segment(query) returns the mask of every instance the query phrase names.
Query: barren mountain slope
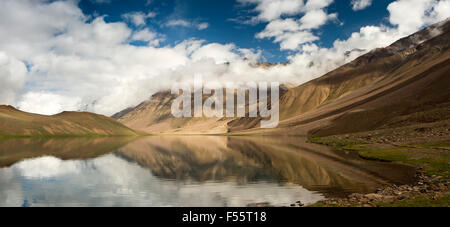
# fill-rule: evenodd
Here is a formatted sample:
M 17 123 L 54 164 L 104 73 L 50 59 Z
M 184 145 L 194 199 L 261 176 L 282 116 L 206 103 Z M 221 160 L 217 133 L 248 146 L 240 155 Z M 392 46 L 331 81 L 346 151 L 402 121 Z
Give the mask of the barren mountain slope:
M 332 77 L 333 72 L 311 83 L 328 83 L 330 87 L 336 87 L 330 94 L 324 104 L 315 110 L 286 120 L 281 124 L 281 128 L 287 128 L 300 134 L 308 133 L 317 136 L 366 131 L 381 128 L 397 127 L 420 123 L 426 123 L 450 119 L 450 90 L 448 86 L 450 82 L 450 23 L 447 22 L 441 26 L 441 34 L 417 45 L 405 45 L 411 47 L 398 52 L 399 44 L 407 41 L 402 40 L 385 49 L 384 53 L 394 49 L 394 56 L 389 56 L 387 62 L 395 62 L 391 59 L 400 59 L 396 65 L 392 66 L 390 70 L 378 77 L 371 83 L 346 95 L 342 96 L 345 92 L 345 88 L 349 80 L 339 82 L 340 78 L 350 77 L 354 80 L 359 77 L 357 73 L 351 71 Z M 367 59 L 372 54 L 370 53 L 339 69 L 351 67 L 363 59 Z M 417 35 L 412 35 L 413 39 L 416 40 Z M 429 31 L 430 27 L 420 33 Z M 336 99 L 331 103 L 329 99 Z M 366 67 L 371 67 L 369 62 Z M 384 59 L 380 58 L 376 63 Z M 334 77 L 338 82 L 333 81 Z
M 0 136 L 62 136 L 76 136 L 119 135 L 136 135 L 136 133 L 131 129 L 121 124 L 115 120 L 104 116 L 90 113 L 70 112 L 65 112 L 51 116 L 47 116 L 22 112 L 10 106 L 0 106 Z
M 251 129 L 246 132 L 270 133 L 275 134 L 284 133 L 319 136 L 364 131 L 380 128 L 403 126 L 423 122 L 428 122 L 444 120 L 450 118 L 448 103 L 450 99 L 448 86 L 449 82 L 450 34 L 450 21 L 446 21 L 433 25 L 413 35 L 398 41 L 386 48 L 374 50 L 339 68 L 317 79 L 291 90 L 281 97 L 280 104 L 282 120 L 277 130 L 267 130 Z

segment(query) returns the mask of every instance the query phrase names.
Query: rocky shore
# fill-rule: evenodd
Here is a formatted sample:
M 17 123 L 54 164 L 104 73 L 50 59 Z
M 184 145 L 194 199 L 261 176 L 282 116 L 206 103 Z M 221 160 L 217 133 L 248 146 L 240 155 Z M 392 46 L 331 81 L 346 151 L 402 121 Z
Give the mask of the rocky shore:
M 440 199 L 449 196 L 450 182 L 441 179 L 441 177 L 437 176 L 428 177 L 421 173 L 417 173 L 417 182 L 413 185 L 403 185 L 401 186 L 391 185 L 378 189 L 375 193 L 367 194 L 352 194 L 346 198 L 334 198 L 325 200 L 311 206 L 330 207 L 370 207 L 389 206 L 398 202 L 411 200 L 422 197 L 432 201 Z M 300 202 L 296 202 L 290 206 L 293 207 L 301 207 L 304 205 Z

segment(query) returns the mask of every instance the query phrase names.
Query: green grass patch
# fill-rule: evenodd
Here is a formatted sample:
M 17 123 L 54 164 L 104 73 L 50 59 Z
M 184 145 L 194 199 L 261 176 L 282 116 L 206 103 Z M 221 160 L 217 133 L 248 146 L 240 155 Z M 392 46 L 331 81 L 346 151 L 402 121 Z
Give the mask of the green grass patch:
M 431 176 L 435 175 L 443 177 L 444 180 L 450 180 L 450 151 L 446 151 L 432 150 L 424 148 L 398 147 L 389 148 L 385 149 L 373 148 L 365 146 L 357 146 L 352 149 L 360 151 L 360 156 L 367 159 L 380 160 L 384 160 L 409 164 L 417 166 L 423 167 L 426 175 Z
M 348 147 L 356 145 L 361 145 L 362 143 L 360 142 L 348 140 L 342 139 L 344 140 L 339 140 L 329 137 L 324 137 L 320 138 L 312 138 L 308 140 L 313 143 L 325 145 L 330 146 L 341 149 L 346 149 L 346 147 Z
M 327 137 L 323 138 L 318 138 L 310 139 L 310 142 L 331 146 L 338 149 L 356 151 L 360 152 L 360 156 L 365 159 L 383 161 L 398 162 L 412 165 L 424 168 L 426 175 L 431 176 L 435 175 L 443 177 L 444 180 L 450 180 L 450 150 L 445 150 L 450 147 L 450 140 L 441 141 L 422 144 L 417 144 L 401 146 L 393 146 L 387 145 L 386 147 L 382 147 L 371 144 L 366 144 L 362 142 L 343 139 L 338 139 L 334 137 Z
M 435 142 L 431 142 L 429 143 L 416 145 L 417 147 L 430 148 L 435 149 L 446 148 L 450 149 L 450 140 L 445 140 L 443 141 Z

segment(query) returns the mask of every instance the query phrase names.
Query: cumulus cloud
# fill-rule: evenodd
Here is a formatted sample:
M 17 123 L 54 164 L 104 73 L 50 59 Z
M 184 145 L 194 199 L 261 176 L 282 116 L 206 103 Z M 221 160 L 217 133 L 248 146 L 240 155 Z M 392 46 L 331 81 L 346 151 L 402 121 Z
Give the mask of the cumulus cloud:
M 309 43 L 318 40 L 318 37 L 313 34 L 312 30 L 320 27 L 326 23 L 327 21 L 337 19 L 337 13 L 328 14 L 324 8 L 328 7 L 334 0 L 309 0 L 305 2 L 302 0 L 279 0 L 275 1 L 267 0 L 239 0 L 240 4 L 252 5 L 256 5 L 254 11 L 259 14 L 251 19 L 252 23 L 263 22 L 268 22 L 266 28 L 261 32 L 256 35 L 256 38 L 262 39 L 267 38 L 273 38 L 274 43 L 280 43 L 280 50 L 298 50 L 302 44 Z M 297 19 L 297 15 L 302 15 L 301 18 Z
M 450 0 L 439 0 L 441 1 L 433 0 L 398 0 L 388 5 L 388 11 L 390 12 L 390 16 L 389 20 L 391 24 L 398 26 L 398 30 L 403 34 L 408 34 L 418 30 L 424 25 L 429 24 L 446 19 L 450 14 Z
M 5 53 L 0 51 L 0 79 L 1 83 L 0 84 L 0 104 L 15 104 L 17 97 L 23 89 L 25 84 L 27 71 L 24 63 L 14 58 L 9 56 Z
M 68 95 L 60 95 L 48 92 L 29 92 L 24 94 L 22 98 L 18 103 L 18 106 L 21 110 L 32 113 L 37 113 L 41 114 L 50 115 L 58 113 L 65 111 L 77 111 L 82 109 L 82 105 L 81 98 L 77 97 L 73 97 Z
M 357 11 L 365 9 L 371 6 L 372 4 L 372 0 L 352 0 L 351 3 L 352 9 L 355 11 Z
M 165 37 L 162 35 L 156 32 L 154 32 L 147 28 L 140 30 L 134 32 L 131 38 L 131 40 L 136 41 L 140 41 L 147 42 L 149 45 L 154 46 L 159 46 L 161 42 L 165 40 Z
M 300 44 L 314 41 L 320 39 L 309 31 L 302 30 L 302 26 L 296 21 L 292 19 L 288 18 L 289 19 L 281 19 L 275 20 L 269 23 L 264 30 L 256 35 L 256 38 L 262 39 L 265 38 L 269 38 L 274 37 L 274 42 L 279 43 L 282 50 L 293 50 L 298 48 Z

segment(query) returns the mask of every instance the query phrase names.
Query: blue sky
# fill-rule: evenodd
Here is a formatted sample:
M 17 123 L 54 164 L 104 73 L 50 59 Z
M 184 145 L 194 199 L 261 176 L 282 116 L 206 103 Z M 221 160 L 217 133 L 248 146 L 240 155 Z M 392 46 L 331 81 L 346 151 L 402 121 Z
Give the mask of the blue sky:
M 153 12 L 157 15 L 153 18 L 148 18 L 146 26 L 152 30 L 165 35 L 165 41 L 160 45 L 172 45 L 187 39 L 192 38 L 225 44 L 233 43 L 242 48 L 260 49 L 265 60 L 272 62 L 283 62 L 294 51 L 286 50 L 281 51 L 279 45 L 270 39 L 256 39 L 255 35 L 264 29 L 268 22 L 253 24 L 245 24 L 237 22 L 233 19 L 253 16 L 258 13 L 253 11 L 255 5 L 243 5 L 234 0 L 152 0 L 149 4 L 147 0 L 135 0 L 131 1 L 113 0 L 98 3 L 94 0 L 81 0 L 79 6 L 85 14 L 95 16 L 105 15 L 105 21 L 110 22 L 124 21 L 123 15 L 132 12 Z M 389 13 L 386 7 L 394 0 L 376 0 L 368 7 L 362 10 L 354 11 L 351 4 L 351 0 L 339 0 L 332 3 L 326 9 L 328 13 L 337 13 L 338 17 L 335 21 L 329 21 L 321 27 L 312 31 L 321 38 L 315 42 L 318 46 L 328 48 L 332 46 L 334 41 L 338 39 L 345 40 L 354 32 L 358 32 L 361 27 L 369 25 L 389 24 L 388 19 Z M 164 26 L 169 20 L 183 20 L 209 24 L 208 29 L 200 30 L 193 27 L 185 27 L 181 26 L 171 27 Z M 302 14 L 292 17 L 299 19 Z M 130 28 L 134 25 L 130 23 Z

